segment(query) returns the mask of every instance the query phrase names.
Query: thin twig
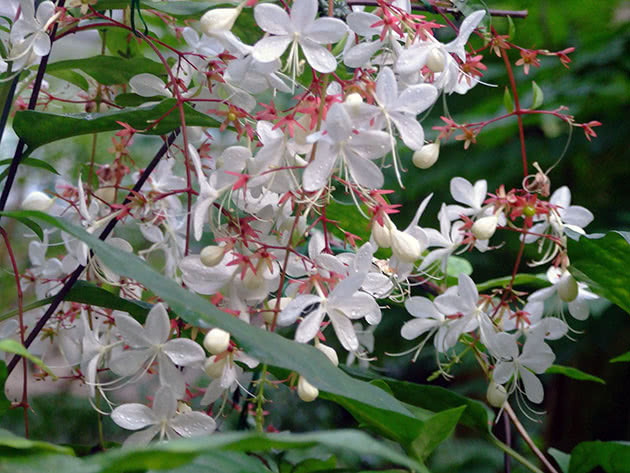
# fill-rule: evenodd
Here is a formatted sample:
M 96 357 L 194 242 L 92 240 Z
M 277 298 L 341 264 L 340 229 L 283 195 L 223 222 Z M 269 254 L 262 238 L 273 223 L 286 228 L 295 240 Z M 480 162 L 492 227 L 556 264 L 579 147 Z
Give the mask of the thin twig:
M 79 265 L 71 274 L 60 291 L 55 296 L 48 309 L 35 326 L 24 343 L 24 347 L 28 348 L 38 335 L 52 315 L 63 301 L 70 290 L 80 277 L 85 268 L 85 265 Z M 179 127 L 171 134 L 139 178 L 134 187 L 127 195 L 121 205 L 123 206 L 130 202 L 135 195 L 142 187 L 161 159 L 167 152 L 168 149 L 180 132 Z M 113 230 L 119 220 L 114 218 L 110 220 L 105 228 L 99 236 L 99 240 L 105 240 Z M 20 360 L 20 355 L 16 354 L 7 365 L 9 375 Z
M 491 16 L 500 17 L 509 17 L 523 19 L 528 16 L 528 10 L 520 10 L 516 11 L 496 9 L 488 9 L 487 11 Z M 379 6 L 378 0 L 347 0 L 347 5 Z M 421 4 L 412 3 L 411 9 L 415 11 L 421 11 L 434 12 L 434 9 Z M 455 8 L 440 8 L 443 12 L 454 15 L 462 15 L 461 11 Z
M 540 460 L 551 473 L 558 473 L 557 471 L 535 444 L 521 423 L 509 404 L 506 402 L 504 405 L 504 410 L 508 415 L 510 419 L 520 434 L 533 452 Z

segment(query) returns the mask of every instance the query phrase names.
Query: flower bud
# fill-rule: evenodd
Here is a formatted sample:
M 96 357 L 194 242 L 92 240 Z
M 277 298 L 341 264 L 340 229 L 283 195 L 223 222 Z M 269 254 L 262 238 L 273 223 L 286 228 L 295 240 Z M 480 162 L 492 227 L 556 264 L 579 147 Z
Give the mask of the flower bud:
M 95 191 L 94 195 L 103 201 L 110 204 L 114 203 L 116 195 L 116 191 L 115 187 L 109 186 L 105 187 L 102 187 Z
M 205 336 L 203 343 L 204 346 L 209 353 L 216 355 L 222 353 L 228 349 L 230 340 L 230 334 L 223 330 L 218 328 L 214 328 L 209 331 Z
M 476 220 L 472 226 L 471 230 L 474 236 L 479 240 L 487 240 L 491 238 L 494 234 L 496 230 L 498 222 L 498 218 L 494 215 L 490 215 Z
M 298 382 L 297 392 L 300 399 L 306 402 L 312 402 L 317 398 L 319 394 L 319 390 L 308 382 L 303 376 L 300 376 Z
M 361 95 L 357 93 L 351 93 L 346 97 L 345 102 L 352 110 L 356 109 L 363 103 L 363 99 Z
M 187 414 L 192 412 L 192 408 L 186 403 L 182 401 L 178 401 L 177 406 L 177 411 L 176 409 L 177 414 Z
M 437 160 L 439 156 L 440 145 L 439 142 L 435 142 L 424 145 L 420 150 L 415 151 L 412 157 L 412 161 L 415 166 L 421 169 L 427 169 L 434 165 Z
M 26 197 L 22 203 L 21 208 L 25 210 L 33 210 L 45 212 L 47 210 L 53 205 L 54 199 L 50 197 L 44 193 L 40 191 L 33 191 Z
M 381 225 L 375 220 L 372 226 L 372 235 L 376 244 L 381 248 L 391 248 L 391 231 L 387 221 L 389 218 L 385 215 L 383 218 L 384 225 Z
M 213 267 L 217 265 L 222 261 L 225 254 L 224 250 L 222 247 L 214 245 L 210 245 L 203 248 L 200 254 L 200 259 L 203 265 L 209 267 Z
M 242 283 L 245 288 L 253 291 L 259 289 L 263 286 L 264 282 L 263 271 L 262 269 L 258 270 L 256 273 L 250 269 L 245 274 L 242 280 Z
M 508 396 L 506 389 L 501 385 L 491 381 L 488 387 L 486 396 L 488 403 L 492 406 L 497 408 L 501 408 L 507 400 Z
M 201 29 L 206 35 L 211 36 L 231 30 L 236 20 L 241 13 L 242 7 L 240 6 L 236 8 L 215 8 L 208 11 L 200 18 L 201 25 Z
M 227 360 L 226 356 L 218 360 L 217 359 L 216 355 L 212 355 L 206 360 L 204 364 L 204 370 L 209 377 L 214 378 L 220 378 L 223 372 L 224 367 Z
M 272 310 L 266 310 L 261 312 L 264 320 L 267 324 L 272 324 L 273 322 L 275 312 Z M 280 300 L 279 310 L 281 311 L 291 302 L 292 298 L 288 297 L 282 297 Z M 277 299 L 271 299 L 265 304 L 268 309 L 275 309 L 277 303 Z
M 319 350 L 337 367 L 339 363 L 338 356 L 335 350 L 331 347 L 321 343 L 317 343 L 316 342 L 315 347 Z
M 444 55 L 439 48 L 435 47 L 436 48 L 432 48 L 427 57 L 426 65 L 433 73 L 438 73 L 443 71 L 445 66 L 445 60 Z
M 422 249 L 420 244 L 416 238 L 409 234 L 400 231 L 394 228 L 391 232 L 391 246 L 393 254 L 401 261 L 407 263 L 413 263 L 421 257 L 422 253 Z
M 572 302 L 577 298 L 578 294 L 578 286 L 576 281 L 574 277 L 567 271 L 564 273 L 556 284 L 557 293 L 561 300 L 565 302 Z

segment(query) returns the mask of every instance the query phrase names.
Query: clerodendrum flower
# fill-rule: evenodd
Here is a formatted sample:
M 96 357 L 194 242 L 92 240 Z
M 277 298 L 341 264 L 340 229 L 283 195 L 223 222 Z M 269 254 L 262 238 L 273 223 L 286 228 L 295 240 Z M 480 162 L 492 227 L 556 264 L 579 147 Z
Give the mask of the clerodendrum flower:
M 268 3 L 263 3 L 256 6 L 254 12 L 255 19 L 260 28 L 271 35 L 264 38 L 257 42 L 253 50 L 253 55 L 256 60 L 264 63 L 273 61 L 279 58 L 291 44 L 287 65 L 291 65 L 294 79 L 298 68 L 298 45 L 300 46 L 307 61 L 315 71 L 328 74 L 337 68 L 337 62 L 334 56 L 322 45 L 335 43 L 342 39 L 348 30 L 346 24 L 340 20 L 333 18 L 322 18 L 316 19 L 317 11 L 317 0 L 295 0 L 289 15 L 281 7 Z

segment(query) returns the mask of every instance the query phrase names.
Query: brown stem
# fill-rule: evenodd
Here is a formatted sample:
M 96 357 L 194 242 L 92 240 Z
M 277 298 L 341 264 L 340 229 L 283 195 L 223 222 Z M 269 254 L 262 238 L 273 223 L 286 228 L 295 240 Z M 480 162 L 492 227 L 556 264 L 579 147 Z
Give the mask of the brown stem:
M 528 16 L 528 10 L 517 10 L 519 11 L 496 9 L 486 9 L 489 15 L 499 17 L 509 17 L 523 19 Z M 351 5 L 380 6 L 377 0 L 348 0 L 346 4 Z M 425 5 L 412 3 L 411 8 L 415 11 L 421 11 L 434 12 L 434 9 Z M 461 11 L 455 8 L 440 8 L 443 12 L 454 15 L 461 15 Z

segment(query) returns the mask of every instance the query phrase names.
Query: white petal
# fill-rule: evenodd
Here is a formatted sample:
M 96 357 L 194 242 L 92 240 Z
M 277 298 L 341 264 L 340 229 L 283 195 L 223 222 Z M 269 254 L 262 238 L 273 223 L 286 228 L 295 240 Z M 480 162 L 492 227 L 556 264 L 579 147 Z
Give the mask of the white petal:
M 307 38 L 300 38 L 299 42 L 302 48 L 302 50 L 307 61 L 311 66 L 315 70 L 322 73 L 329 73 L 334 71 L 337 67 L 337 61 L 330 51 L 323 46 Z
M 485 10 L 479 10 L 466 17 L 462 23 L 457 38 L 445 46 L 448 51 L 456 54 L 464 62 L 466 58 L 465 51 L 465 44 L 467 43 L 470 36 L 475 29 L 479 24 L 485 15 Z
M 119 355 L 110 360 L 109 367 L 111 371 L 120 376 L 130 376 L 136 374 L 149 360 L 153 359 L 155 354 L 154 350 L 147 348 L 148 349 L 136 350 L 128 350 L 124 351 Z
M 172 418 L 175 414 L 177 407 L 177 400 L 172 390 L 166 386 L 162 386 L 156 391 L 153 403 L 153 412 L 156 418 L 160 420 Z
M 254 45 L 253 54 L 254 59 L 260 62 L 265 63 L 273 61 L 279 58 L 284 52 L 291 42 L 291 39 L 287 36 L 270 36 L 262 39 Z M 262 5 L 268 5 L 267 3 Z
M 588 304 L 585 299 L 579 297 L 574 300 L 568 304 L 569 312 L 575 319 L 580 320 L 586 320 L 589 315 L 589 308 Z
M 254 10 L 254 17 L 258 25 L 262 30 L 275 35 L 281 35 L 289 33 L 288 27 L 291 22 L 288 15 L 283 8 L 271 3 L 259 3 Z M 261 61 L 265 63 L 270 61 Z
M 304 190 L 308 192 L 313 192 L 318 191 L 325 187 L 332 172 L 334 166 L 337 160 L 337 156 L 331 152 L 332 147 L 320 142 L 315 159 L 307 166 L 303 174 L 303 180 Z
M 432 319 L 413 319 L 406 322 L 401 329 L 401 335 L 404 339 L 408 340 L 412 340 L 437 326 L 436 320 Z
M 172 95 L 162 80 L 153 74 L 143 73 L 135 76 L 130 79 L 129 84 L 135 94 L 145 97 L 151 97 L 156 95 L 170 97 Z
M 403 91 L 396 101 L 396 110 L 410 113 L 416 115 L 427 109 L 437 100 L 438 94 L 437 88 L 430 84 L 422 84 L 409 87 Z
M 462 298 L 465 305 L 471 308 L 476 307 L 479 297 L 478 292 L 475 284 L 471 278 L 464 273 L 460 273 L 458 280 L 458 293 Z
M 387 108 L 394 105 L 398 97 L 398 85 L 393 72 L 389 67 L 384 67 L 378 75 L 376 83 L 375 95 L 377 100 L 382 107 Z
M 159 433 L 160 429 L 160 425 L 155 425 L 147 429 L 133 434 L 128 437 L 123 444 L 124 447 L 139 446 L 145 446 Z
M 432 301 L 424 297 L 414 296 L 405 301 L 405 308 L 412 316 L 422 318 L 432 318 L 440 321 L 444 319 L 444 317 L 436 308 Z
M 395 112 L 390 115 L 391 120 L 395 125 L 405 145 L 413 150 L 420 150 L 424 145 L 424 132 L 422 127 L 414 116 L 402 113 Z
M 371 36 L 379 33 L 380 28 L 371 27 L 372 25 L 382 20 L 381 18 L 371 13 L 360 11 L 362 12 L 351 12 L 346 18 L 348 26 L 357 34 L 363 36 Z
M 201 263 L 199 255 L 184 257 L 179 265 L 182 272 L 182 278 L 187 287 L 198 293 L 209 295 L 214 294 L 222 288 L 231 278 L 235 271 L 235 266 L 228 267 L 222 262 L 230 261 L 226 258 L 218 265 L 214 267 L 208 267 Z
M 197 362 L 202 362 L 205 358 L 205 354 L 203 348 L 198 344 L 192 340 L 184 338 L 179 338 L 168 341 L 163 347 L 162 350 L 176 365 L 183 366 L 187 366 Z
M 321 303 L 322 299 L 318 296 L 314 295 L 301 295 L 292 300 L 279 314 L 277 318 L 277 324 L 281 326 L 287 326 L 293 324 L 302 314 L 307 309 L 305 316 L 309 314 L 314 310 L 316 305 Z
M 151 341 L 153 345 L 158 345 L 164 343 L 168 338 L 170 331 L 170 320 L 165 307 L 162 303 L 159 303 L 154 305 L 148 314 L 145 323 L 145 329 L 146 337 Z
M 293 3 L 290 14 L 291 22 L 296 32 L 303 32 L 314 22 L 317 12 L 317 0 L 295 0 Z
M 359 343 L 353 326 L 351 320 L 344 316 L 342 313 L 332 310 L 329 316 L 338 339 L 344 348 L 349 351 L 356 351 L 359 347 Z
M 550 347 L 544 341 L 541 337 L 529 336 L 526 341 L 523 347 L 523 351 L 519 359 L 519 363 L 524 366 L 525 366 L 536 373 L 544 373 L 551 365 L 555 359 L 555 355 Z
M 384 183 L 384 177 L 379 167 L 371 161 L 348 154 L 346 157 L 346 163 L 354 182 L 369 189 L 374 189 L 382 187 Z
M 127 404 L 123 404 L 112 411 L 111 418 L 117 425 L 128 430 L 137 430 L 156 423 L 158 421 L 153 411 L 147 406 L 137 403 L 131 403 Z
M 345 65 L 352 68 L 356 68 L 365 66 L 376 52 L 382 47 L 383 43 L 379 40 L 371 42 L 361 43 L 348 49 L 344 56 L 343 60 Z
M 216 428 L 216 424 L 213 418 L 201 412 L 191 412 L 183 414 L 177 415 L 169 424 L 181 437 L 190 437 L 211 434 Z
M 380 322 L 381 316 L 380 308 L 373 297 L 366 293 L 361 292 L 357 292 L 351 297 L 347 297 L 344 299 L 335 301 L 334 308 L 340 311 L 347 317 L 351 319 L 357 319 L 365 317 L 367 322 L 371 325 Z
M 460 177 L 456 177 L 451 180 L 450 185 L 450 191 L 454 199 L 458 202 L 470 205 L 472 204 L 474 194 L 473 187 L 471 183 L 465 179 Z
M 336 18 L 323 17 L 316 20 L 311 26 L 306 29 L 304 34 L 311 40 L 321 44 L 329 44 L 338 42 L 344 37 L 348 30 L 346 24 L 342 21 Z
M 565 209 L 569 207 L 571 200 L 571 194 L 570 189 L 566 186 L 562 186 L 555 191 L 550 198 L 550 203 Z
M 116 326 L 127 344 L 133 347 L 147 347 L 152 345 L 152 341 L 148 337 L 145 329 L 133 318 L 125 314 L 117 313 L 115 316 Z
M 544 395 L 544 391 L 543 386 L 541 382 L 534 373 L 528 370 L 524 367 L 519 367 L 519 375 L 525 390 L 525 394 L 530 401 L 534 403 L 539 403 L 543 401 Z
M 499 384 L 503 384 L 507 382 L 511 378 L 514 373 L 514 362 L 508 362 L 498 361 L 492 373 L 492 378 L 495 382 Z
M 306 343 L 314 338 L 317 334 L 324 317 L 325 313 L 321 306 L 320 307 L 304 318 L 297 328 L 295 335 L 295 341 L 302 343 Z
M 33 49 L 34 53 L 38 56 L 46 56 L 50 51 L 51 47 L 51 43 L 50 38 L 47 34 L 38 32 L 39 33 L 35 33 L 35 37 L 33 41 Z

